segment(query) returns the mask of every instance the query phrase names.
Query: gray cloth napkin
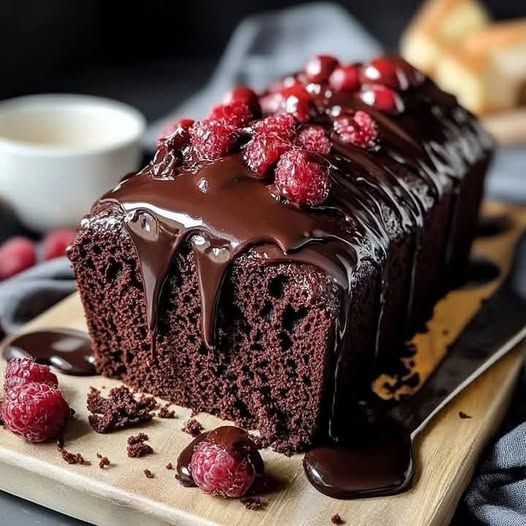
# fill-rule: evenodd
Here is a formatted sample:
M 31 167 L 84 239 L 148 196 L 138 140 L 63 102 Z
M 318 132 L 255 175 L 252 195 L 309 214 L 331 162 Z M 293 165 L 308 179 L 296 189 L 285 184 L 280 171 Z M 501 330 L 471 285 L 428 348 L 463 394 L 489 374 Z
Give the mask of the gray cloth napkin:
M 23 325 L 39 314 L 46 310 L 75 290 L 73 275 L 68 259 L 64 257 L 40 264 L 0 284 L 0 326 L 6 334 L 14 333 Z
M 278 12 L 252 16 L 243 21 L 236 30 L 215 72 L 206 86 L 168 116 L 150 127 L 144 141 L 146 148 L 153 149 L 160 129 L 168 122 L 181 116 L 201 117 L 231 86 L 242 83 L 261 88 L 280 76 L 301 67 L 309 56 L 321 52 L 331 53 L 346 60 L 363 60 L 381 51 L 378 43 L 341 7 L 328 3 L 312 3 Z M 489 450 L 463 500 L 464 517 L 458 524 L 465 525 L 466 521 L 491 526 L 526 526 L 526 425 L 524 411 L 522 417 L 505 428 L 505 433 Z M 0 322 L 8 334 L 74 290 L 71 270 L 66 259 L 62 258 L 36 267 L 0 285 Z M 523 181 L 526 158 L 526 147 L 499 151 L 488 181 L 488 196 L 526 202 L 526 186 Z M 522 408 L 526 407 L 522 401 L 526 383 L 523 378 L 517 400 Z

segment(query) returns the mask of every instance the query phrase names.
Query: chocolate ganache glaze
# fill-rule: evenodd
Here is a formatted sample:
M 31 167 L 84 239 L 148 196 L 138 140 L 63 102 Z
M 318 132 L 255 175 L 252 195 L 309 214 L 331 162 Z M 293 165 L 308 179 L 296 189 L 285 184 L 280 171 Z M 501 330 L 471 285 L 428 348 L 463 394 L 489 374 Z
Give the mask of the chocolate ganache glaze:
M 7 360 L 18 358 L 32 358 L 39 363 L 53 366 L 65 374 L 80 376 L 96 375 L 95 360 L 92 352 L 91 341 L 87 333 L 71 329 L 47 329 L 45 330 L 28 332 L 20 335 L 11 340 L 3 350 L 3 357 Z
M 381 268 L 376 319 L 376 341 L 371 343 L 376 357 L 381 336 L 384 295 L 389 286 L 387 282 L 388 222 L 395 222 L 412 235 L 414 245 L 412 266 L 409 273 L 405 322 L 408 333 L 415 315 L 412 311 L 416 263 L 422 240 L 423 211 L 439 198 L 446 184 L 452 185 L 453 195 L 446 246 L 442 258 L 445 269 L 451 265 L 461 178 L 467 166 L 486 159 L 493 142 L 472 116 L 458 105 L 455 98 L 439 90 L 428 78 L 423 83 L 400 93 L 405 109 L 401 114 L 388 114 L 365 103 L 357 93 L 334 93 L 325 85 L 309 85 L 317 112 L 311 122 L 324 128 L 333 141 L 332 153 L 319 159 L 329 167 L 332 186 L 328 197 L 320 206 L 298 207 L 281 200 L 272 189 L 269 180 L 258 177 L 247 168 L 240 153 L 232 153 L 219 160 L 193 165 L 186 163 L 179 165 L 173 153 L 158 151 L 153 162 L 139 173 L 129 176 L 101 199 L 99 206 L 118 206 L 126 213 L 126 226 L 136 249 L 142 273 L 152 350 L 155 346 L 159 297 L 175 253 L 185 240 L 190 240 L 195 256 L 202 302 L 202 335 L 207 346 L 214 347 L 216 311 L 225 274 L 239 255 L 250 250 L 266 264 L 288 261 L 312 264 L 327 272 L 341 289 L 342 309 L 335 331 L 333 393 L 329 416 L 329 435 L 337 441 L 346 431 L 334 424 L 339 388 L 346 380 L 346 362 L 350 360 L 351 336 L 347 316 L 351 300 L 353 272 L 365 259 Z M 378 144 L 374 149 L 364 149 L 343 143 L 333 129 L 336 116 L 359 110 L 369 113 L 378 125 Z

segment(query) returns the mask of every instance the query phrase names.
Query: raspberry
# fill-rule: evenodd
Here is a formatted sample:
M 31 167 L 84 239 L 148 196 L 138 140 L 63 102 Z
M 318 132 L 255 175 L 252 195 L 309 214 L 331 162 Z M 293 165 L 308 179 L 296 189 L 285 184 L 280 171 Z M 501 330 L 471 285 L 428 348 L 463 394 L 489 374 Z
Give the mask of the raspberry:
M 161 132 L 158 143 L 158 149 L 163 147 L 174 149 L 181 149 L 187 145 L 190 139 L 189 130 L 194 123 L 194 119 L 184 118 L 167 125 Z
M 263 177 L 268 171 L 278 160 L 281 155 L 291 149 L 292 145 L 291 143 L 278 137 L 263 135 L 255 136 L 245 147 L 243 153 L 243 158 L 248 167 L 256 174 Z
M 246 104 L 250 109 L 253 113 L 258 114 L 260 110 L 259 102 L 257 94 L 251 89 L 245 86 L 237 86 L 228 92 L 225 96 L 223 100 L 223 104 L 229 104 L 232 102 L 241 102 Z
M 32 383 L 45 384 L 55 388 L 58 387 L 58 380 L 55 374 L 53 374 L 48 366 L 38 364 L 31 359 L 27 358 L 16 358 L 9 361 L 5 370 L 5 379 L 4 388 L 6 391 L 22 384 Z
M 76 233 L 74 230 L 66 229 L 59 229 L 48 233 L 43 242 L 43 256 L 46 261 L 59 257 L 65 256 L 68 246 L 72 243 Z
M 368 149 L 375 146 L 378 135 L 378 131 L 376 123 L 368 113 L 362 111 L 358 111 L 353 115 L 341 115 L 334 120 L 334 130 L 338 133 L 340 140 L 344 143 L 349 143 L 361 148 Z
M 367 87 L 360 93 L 360 97 L 363 102 L 382 111 L 393 114 L 397 114 L 404 111 L 404 103 L 398 94 L 390 88 L 382 85 L 375 84 Z
M 211 119 L 205 119 L 200 121 L 196 121 L 190 129 L 191 144 L 194 149 L 198 161 L 211 161 L 219 159 L 230 151 L 235 145 L 237 138 L 237 128 L 223 120 Z
M 9 278 L 33 266 L 36 262 L 36 252 L 34 244 L 28 239 L 20 237 L 14 237 L 0 245 L 0 280 Z
M 266 95 L 260 99 L 261 107 L 264 113 L 273 114 L 289 113 L 296 117 L 301 122 L 305 122 L 310 119 L 313 108 L 312 96 L 301 83 L 296 82 L 283 88 L 278 92 Z
M 308 62 L 305 68 L 305 73 L 307 78 L 310 82 L 319 83 L 325 82 L 328 79 L 332 72 L 338 65 L 337 59 L 329 55 L 318 55 L 311 58 Z
M 2 418 L 5 426 L 14 433 L 33 443 L 43 442 L 57 437 L 61 433 L 70 414 L 70 408 L 64 399 L 61 391 L 45 384 L 29 383 L 14 387 L 7 392 L 2 405 Z
M 340 66 L 333 71 L 329 78 L 329 84 L 332 89 L 337 92 L 352 92 L 358 90 L 360 86 L 360 67 L 356 65 L 349 65 L 345 66 Z
M 251 488 L 256 476 L 256 471 L 249 453 L 242 448 L 228 448 L 223 444 L 210 441 L 205 439 L 196 446 L 191 459 L 190 468 L 193 479 L 196 485 L 206 493 L 216 496 L 235 498 L 243 496 Z
M 288 141 L 292 141 L 296 134 L 296 120 L 291 114 L 280 114 L 278 115 L 270 116 L 258 122 L 253 126 L 257 134 L 262 134 L 268 137 L 273 136 Z
M 404 60 L 400 58 L 390 57 L 379 57 L 364 66 L 362 74 L 365 82 L 369 82 L 378 83 L 396 90 L 405 90 L 412 86 L 420 85 L 425 79 L 424 75 Z
M 324 201 L 328 195 L 330 184 L 330 180 L 328 168 L 319 163 L 311 152 L 304 150 L 292 150 L 282 155 L 275 169 L 275 184 L 280 193 L 292 203 L 298 205 L 317 205 Z
M 247 104 L 242 101 L 233 101 L 227 104 L 221 104 L 214 107 L 209 115 L 209 119 L 218 120 L 223 120 L 224 122 L 236 127 L 241 127 L 246 125 L 252 118 L 252 112 Z
M 298 144 L 308 150 L 324 155 L 328 155 L 331 149 L 332 145 L 324 130 L 321 126 L 307 126 L 300 131 L 297 140 Z
M 301 83 L 296 83 L 283 89 L 280 93 L 283 98 L 281 106 L 285 112 L 293 115 L 301 122 L 307 122 L 310 118 L 313 107 L 312 100 L 312 96 Z

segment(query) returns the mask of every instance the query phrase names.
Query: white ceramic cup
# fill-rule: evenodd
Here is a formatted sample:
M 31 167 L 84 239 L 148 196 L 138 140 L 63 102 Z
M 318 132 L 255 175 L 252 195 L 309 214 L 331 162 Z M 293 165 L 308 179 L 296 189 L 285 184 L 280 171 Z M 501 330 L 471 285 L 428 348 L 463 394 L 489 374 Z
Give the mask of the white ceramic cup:
M 145 119 L 137 110 L 119 102 L 92 96 L 62 94 L 25 96 L 0 102 L 0 199 L 12 207 L 22 222 L 31 229 L 42 232 L 57 227 L 76 226 L 81 218 L 101 195 L 116 185 L 120 178 L 137 168 L 141 153 L 140 141 L 145 129 Z

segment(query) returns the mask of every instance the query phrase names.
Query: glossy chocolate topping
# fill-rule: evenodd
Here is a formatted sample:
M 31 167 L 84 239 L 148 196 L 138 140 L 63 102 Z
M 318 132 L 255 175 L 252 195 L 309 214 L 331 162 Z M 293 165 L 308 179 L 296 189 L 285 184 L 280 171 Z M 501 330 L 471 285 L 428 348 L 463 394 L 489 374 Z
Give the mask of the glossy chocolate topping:
M 373 351 L 376 356 L 381 334 L 384 292 L 389 286 L 387 279 L 389 233 L 398 227 L 412 234 L 414 246 L 405 317 L 407 329 L 411 318 L 416 261 L 421 241 L 423 212 L 438 198 L 447 184 L 452 186 L 454 195 L 467 166 L 487 156 L 491 141 L 472 116 L 458 106 L 454 98 L 440 91 L 429 79 L 422 84 L 401 93 L 405 109 L 401 115 L 389 115 L 367 105 L 358 95 L 346 93 L 333 94 L 324 86 L 319 86 L 314 100 L 318 113 L 313 122 L 324 127 L 333 141 L 332 152 L 323 161 L 329 164 L 332 186 L 327 200 L 319 206 L 300 208 L 279 200 L 269 186 L 270 181 L 256 177 L 245 165 L 239 152 L 200 166 L 176 166 L 171 156 L 160 157 L 136 175 L 129 176 L 102 198 L 101 205 L 119 206 L 126 215 L 126 226 L 135 246 L 140 264 L 146 299 L 146 310 L 153 350 L 155 345 L 159 297 L 174 256 L 183 242 L 190 242 L 195 256 L 201 296 L 203 341 L 210 347 L 214 347 L 216 311 L 226 273 L 239 255 L 249 250 L 265 264 L 290 261 L 315 265 L 332 277 L 341 290 L 341 317 L 337 320 L 334 354 L 333 402 L 329 412 L 329 432 L 335 439 L 341 431 L 334 428 L 331 415 L 335 413 L 339 387 L 345 380 L 346 361 L 351 360 L 351 335 L 347 318 L 352 292 L 354 273 L 362 261 L 372 262 L 381 269 L 376 319 L 377 334 Z M 378 147 L 369 150 L 342 143 L 333 131 L 333 121 L 339 114 L 359 110 L 367 111 L 377 123 L 379 134 Z M 445 268 L 450 264 L 455 233 L 453 227 L 459 200 L 455 198 L 451 211 L 449 237 L 442 257 Z
M 306 476 L 313 486 L 322 493 L 334 498 L 347 499 L 396 494 L 404 490 L 411 482 L 414 470 L 413 454 L 410 434 L 396 423 L 385 421 L 365 428 L 366 432 L 360 436 L 360 442 L 347 446 L 331 446 L 315 448 L 305 454 L 303 463 Z
M 95 360 L 92 352 L 91 341 L 87 333 L 71 329 L 49 329 L 45 330 L 29 332 L 21 335 L 10 341 L 3 351 L 3 357 L 7 360 L 15 358 L 33 358 L 36 362 L 56 367 L 61 373 L 79 376 L 86 376 L 98 374 L 95 368 Z

